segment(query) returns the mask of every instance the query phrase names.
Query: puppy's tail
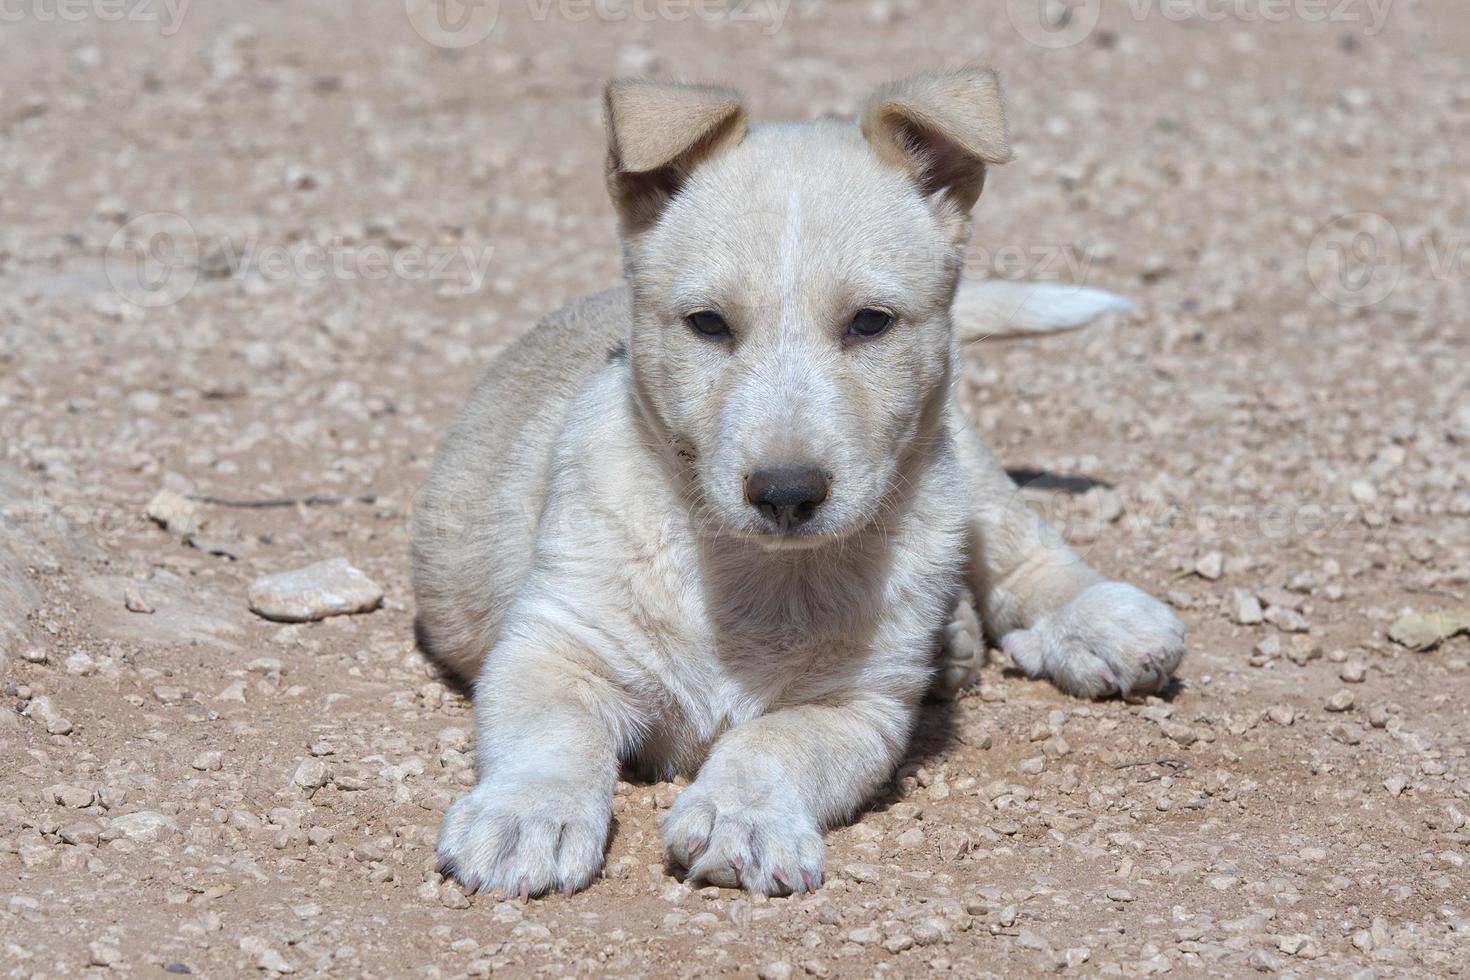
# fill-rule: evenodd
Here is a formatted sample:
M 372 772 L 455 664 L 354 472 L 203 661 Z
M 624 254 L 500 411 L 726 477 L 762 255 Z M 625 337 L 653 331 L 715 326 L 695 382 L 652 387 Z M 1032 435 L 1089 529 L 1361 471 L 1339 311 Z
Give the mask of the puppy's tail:
M 1022 282 L 1000 279 L 961 282 L 952 310 L 953 320 L 961 343 L 1044 335 L 1078 329 L 1108 313 L 1133 311 L 1136 305 L 1124 297 L 1104 290 L 1071 284 Z

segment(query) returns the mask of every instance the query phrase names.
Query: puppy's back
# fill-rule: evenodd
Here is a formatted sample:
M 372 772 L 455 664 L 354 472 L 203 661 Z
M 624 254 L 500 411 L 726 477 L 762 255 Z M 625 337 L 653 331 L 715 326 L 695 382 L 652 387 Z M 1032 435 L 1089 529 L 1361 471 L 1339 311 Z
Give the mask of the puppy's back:
M 630 332 L 627 290 L 617 289 L 582 298 L 545 319 L 498 355 L 482 376 L 436 454 L 431 475 L 416 501 L 413 519 L 413 568 L 417 608 L 416 631 L 421 648 L 461 675 L 471 679 L 496 638 L 503 615 L 523 583 L 530 566 L 533 542 L 546 494 L 552 453 L 570 406 L 589 378 L 606 365 L 609 355 Z

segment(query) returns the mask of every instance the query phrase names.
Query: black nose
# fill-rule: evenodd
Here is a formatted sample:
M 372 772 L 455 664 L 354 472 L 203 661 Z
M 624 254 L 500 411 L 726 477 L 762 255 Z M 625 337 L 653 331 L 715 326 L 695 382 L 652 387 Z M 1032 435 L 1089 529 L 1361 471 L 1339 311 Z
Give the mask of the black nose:
M 746 499 L 782 530 L 787 530 L 808 522 L 819 507 L 827 498 L 831 481 L 826 473 L 816 467 L 806 466 L 786 466 L 752 472 L 746 479 Z

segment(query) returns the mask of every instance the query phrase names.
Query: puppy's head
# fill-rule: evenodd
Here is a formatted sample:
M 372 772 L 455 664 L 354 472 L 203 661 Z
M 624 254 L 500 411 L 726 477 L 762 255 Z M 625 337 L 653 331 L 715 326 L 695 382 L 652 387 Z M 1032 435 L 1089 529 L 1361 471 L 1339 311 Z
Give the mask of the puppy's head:
M 691 499 L 713 530 L 756 538 L 769 548 L 818 545 L 870 524 L 907 485 L 914 463 L 937 436 L 950 378 L 952 347 L 950 313 L 971 207 L 981 191 L 987 167 L 1010 157 L 998 83 L 990 71 L 961 71 L 888 85 L 871 97 L 858 126 L 828 121 L 748 128 L 742 100 L 727 89 L 637 81 L 614 82 L 608 89 L 609 185 L 621 219 L 634 322 L 629 356 L 641 409 L 684 470 Z

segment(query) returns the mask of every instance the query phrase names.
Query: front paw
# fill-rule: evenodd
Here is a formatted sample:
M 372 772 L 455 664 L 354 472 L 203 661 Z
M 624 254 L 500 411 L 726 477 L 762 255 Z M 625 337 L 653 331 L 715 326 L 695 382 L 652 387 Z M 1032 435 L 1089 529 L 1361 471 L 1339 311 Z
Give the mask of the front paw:
M 724 887 L 740 887 L 750 892 L 777 895 L 814 891 L 821 886 L 825 847 L 822 835 L 803 802 L 789 788 L 769 780 L 707 772 L 682 792 L 662 824 L 662 838 L 670 861 L 688 871 L 687 878 Z
M 1165 605 L 1132 585 L 1119 582 L 1104 582 L 1089 587 L 1063 607 L 1027 629 L 1013 631 L 1002 638 L 1002 648 L 1027 676 L 1049 678 L 1062 690 L 1079 697 L 1095 698 L 1121 693 L 1125 696 L 1153 693 L 1164 687 L 1185 654 L 1185 627 Z
M 437 848 L 441 873 L 459 880 L 469 895 L 478 891 L 525 898 L 556 890 L 569 894 L 586 887 L 601 869 L 611 817 L 611 798 L 558 780 L 491 776 L 451 806 L 442 824 Z

